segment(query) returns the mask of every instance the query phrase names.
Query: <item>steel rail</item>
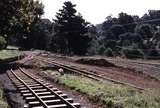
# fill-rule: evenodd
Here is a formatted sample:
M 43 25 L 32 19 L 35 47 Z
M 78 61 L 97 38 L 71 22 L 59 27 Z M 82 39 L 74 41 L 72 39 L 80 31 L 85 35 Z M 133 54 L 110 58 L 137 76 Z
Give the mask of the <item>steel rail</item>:
M 47 104 L 43 102 L 43 101 L 31 88 L 19 77 L 14 73 L 12 69 L 11 70 L 12 74 L 22 83 L 23 83 L 26 88 L 28 88 L 28 89 L 38 100 L 40 102 L 44 108 L 48 108 Z
M 34 80 L 45 88 L 49 91 L 53 93 L 55 95 L 63 102 L 69 106 L 69 108 L 77 108 L 69 102 L 64 99 L 64 98 L 60 96 L 51 89 L 48 87 L 44 85 L 44 84 L 37 80 L 33 77 L 25 72 L 22 68 L 19 68 L 20 71 L 29 77 Z
M 105 80 L 106 80 L 116 83 L 124 85 L 127 85 L 131 87 L 135 88 L 139 90 L 145 90 L 143 91 L 147 90 L 141 87 L 138 87 L 134 85 L 130 84 L 124 82 L 109 78 L 105 77 L 101 76 L 103 75 L 98 75 L 87 71 L 78 69 L 71 67 L 68 66 L 61 63 L 58 63 L 54 61 L 50 61 L 44 60 L 44 59 L 40 57 L 35 57 L 37 58 L 33 58 L 39 60 L 40 61 L 47 62 L 45 63 L 53 64 L 58 67 L 61 68 L 65 69 L 74 73 L 77 73 L 86 77 L 91 78 L 98 81 Z M 92 76 L 94 77 L 91 77 Z

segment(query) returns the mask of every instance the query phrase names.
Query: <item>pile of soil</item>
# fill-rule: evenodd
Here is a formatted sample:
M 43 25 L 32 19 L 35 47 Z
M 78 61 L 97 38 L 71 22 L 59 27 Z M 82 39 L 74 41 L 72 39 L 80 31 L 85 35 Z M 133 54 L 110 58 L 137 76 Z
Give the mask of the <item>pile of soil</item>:
M 116 66 L 112 63 L 111 63 L 104 59 L 96 59 L 86 58 L 82 58 L 75 61 L 75 62 L 83 64 L 94 65 L 99 66 L 110 67 L 114 67 Z

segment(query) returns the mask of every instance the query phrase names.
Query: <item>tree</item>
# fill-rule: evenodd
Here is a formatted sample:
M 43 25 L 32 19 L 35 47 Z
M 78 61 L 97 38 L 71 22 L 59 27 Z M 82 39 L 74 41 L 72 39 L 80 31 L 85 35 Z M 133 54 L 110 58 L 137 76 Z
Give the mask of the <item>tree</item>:
M 141 48 L 143 44 L 143 41 L 141 35 L 140 35 L 136 33 L 132 33 L 128 32 L 120 35 L 119 46 L 126 47 L 128 47 L 133 46 L 131 47 L 136 46 L 137 48 Z
M 57 14 L 56 13 L 56 18 L 54 21 L 54 33 L 55 31 L 52 41 L 52 49 L 53 49 L 61 53 L 65 54 L 69 53 L 69 54 L 73 53 L 75 54 L 82 55 L 86 53 L 87 51 L 88 46 L 89 48 L 89 43 L 90 39 L 88 35 L 87 36 L 88 28 L 88 24 L 83 18 L 80 14 L 76 15 L 77 12 L 75 8 L 76 5 L 73 4 L 69 1 L 65 2 L 64 1 L 64 5 L 62 10 L 61 8 Z
M 30 33 L 30 28 L 32 24 L 38 20 L 43 13 L 43 6 L 39 1 L 31 0 L 1 0 L 0 3 L 0 34 L 4 36 L 5 34 L 7 37 L 7 41 L 10 35 L 11 36 L 15 36 L 18 40 L 22 40 L 27 39 L 28 35 L 29 31 Z M 23 46 L 24 43 L 25 42 L 21 42 Z
M 98 32 L 97 27 L 93 26 L 95 25 L 90 25 L 89 29 L 88 30 L 88 36 L 89 36 L 91 40 L 89 44 L 90 44 L 90 47 L 88 49 L 87 54 L 90 55 L 98 54 L 99 41 L 98 38 Z
M 153 30 L 151 26 L 152 25 L 146 24 L 142 24 L 137 26 L 136 25 L 135 32 L 140 34 L 141 35 L 143 39 L 147 39 L 148 40 L 153 37 Z
M 112 48 L 110 49 L 115 50 L 117 45 L 117 41 L 113 40 L 107 40 L 104 44 L 106 48 Z
M 118 24 L 118 19 L 111 16 L 107 16 L 105 21 L 103 22 L 102 26 L 102 30 L 105 31 L 109 29 L 112 25 L 117 24 Z
M 30 45 L 29 43 L 30 47 L 30 48 L 34 48 L 39 49 L 48 50 L 49 48 L 49 47 L 51 40 L 52 24 L 50 20 L 48 19 L 42 19 L 38 21 L 32 26 L 31 31 L 29 36 L 31 37 L 29 37 Z
M 134 32 L 135 24 L 134 25 L 134 20 L 132 16 L 122 12 L 123 13 L 119 13 L 118 19 L 118 23 L 121 25 L 123 25 L 127 32 Z
M 110 27 L 108 31 L 112 33 L 112 37 L 109 37 L 114 40 L 119 40 L 119 35 L 125 33 L 125 30 L 123 26 L 119 25 L 114 25 Z
M 160 19 L 159 21 L 160 17 L 160 10 L 148 10 L 148 13 L 146 13 L 141 17 L 143 18 L 141 18 L 144 23 L 147 23 L 158 26 L 160 26 Z M 145 21 L 146 21 L 147 22 L 145 22 Z
M 0 50 L 5 48 L 7 43 L 4 37 L 0 36 Z

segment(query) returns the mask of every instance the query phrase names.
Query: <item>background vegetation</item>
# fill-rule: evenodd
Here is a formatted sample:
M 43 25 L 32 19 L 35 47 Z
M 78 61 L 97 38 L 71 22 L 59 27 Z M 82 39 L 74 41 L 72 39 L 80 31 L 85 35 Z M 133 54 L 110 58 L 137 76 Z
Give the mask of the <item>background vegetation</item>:
M 140 18 L 139 16 L 132 16 L 122 12 L 122 13 L 119 14 L 117 18 L 110 16 L 107 17 L 103 24 L 100 24 L 96 26 L 97 28 L 98 34 L 99 44 L 100 42 L 99 47 L 94 51 L 98 51 L 101 54 L 112 56 L 119 56 L 129 58 L 147 58 L 158 59 L 159 57 L 159 41 L 160 31 L 159 27 L 160 21 L 160 11 L 158 10 L 149 10 L 148 13 L 144 14 L 145 15 Z
M 0 3 L 0 49 L 4 49 L 8 45 L 14 45 L 18 46 L 22 49 L 36 49 L 49 50 L 54 52 L 63 54 L 68 55 L 96 55 L 94 54 L 104 55 L 112 57 L 121 56 L 119 57 L 134 58 L 138 58 L 159 59 L 160 57 L 160 10 L 150 10 L 141 17 L 134 15 L 130 15 L 123 12 L 119 13 L 118 17 L 107 16 L 105 20 L 102 24 L 93 25 L 85 20 L 81 14 L 77 12 L 75 3 L 74 5 L 69 1 L 64 2 L 63 7 L 57 12 L 56 17 L 53 21 L 46 19 L 41 18 L 44 12 L 43 10 L 44 8 L 43 4 L 38 1 L 32 0 L 7 0 L 9 1 L 2 0 Z

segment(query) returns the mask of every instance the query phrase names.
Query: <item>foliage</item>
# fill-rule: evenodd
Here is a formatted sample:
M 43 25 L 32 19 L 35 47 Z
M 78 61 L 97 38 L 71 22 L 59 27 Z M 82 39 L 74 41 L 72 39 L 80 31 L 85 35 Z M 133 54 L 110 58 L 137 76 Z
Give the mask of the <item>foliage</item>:
M 88 24 L 83 18 L 81 15 L 81 14 L 76 15 L 76 11 L 77 12 L 75 8 L 76 5 L 72 4 L 69 0 L 68 2 L 64 2 L 64 4 L 63 9 L 60 9 L 56 16 L 57 19 L 54 20 L 54 33 L 52 41 L 52 49 L 53 49 L 58 52 L 65 54 L 72 54 L 83 55 L 87 52 L 88 44 L 90 40 L 89 36 L 87 35 L 88 29 Z
M 103 22 L 102 27 L 103 32 L 104 31 L 109 29 L 112 25 L 117 24 L 118 24 L 118 19 L 111 16 L 107 16 L 105 21 Z
M 6 47 L 7 42 L 4 37 L 0 36 L 0 50 L 5 49 L 3 48 L 7 48 Z
M 112 39 L 114 40 L 118 40 L 119 39 L 119 35 L 125 33 L 125 30 L 123 26 L 119 25 L 114 25 L 110 27 L 109 30 L 113 35 Z
M 50 46 L 49 46 L 51 42 L 52 25 L 51 21 L 47 19 L 40 19 L 42 20 L 38 20 L 31 28 L 31 31 L 29 37 L 30 35 L 29 39 L 30 45 L 29 43 L 30 47 L 30 48 L 34 48 L 44 50 L 49 50 Z
M 104 45 L 100 45 L 98 49 L 98 54 L 103 55 L 105 51 L 105 49 L 106 49 Z
M 136 44 L 138 48 L 142 47 L 143 40 L 142 39 L 141 35 L 134 33 L 127 32 L 123 34 L 122 34 L 118 37 L 120 37 L 119 44 L 119 46 L 123 46 L 122 47 L 124 46 L 129 47 L 127 46 L 132 46 Z
M 38 19 L 40 18 L 40 17 L 43 13 L 43 6 L 39 1 L 31 0 L 1 0 L 0 3 L 0 34 L 4 36 L 5 34 L 7 37 L 8 38 L 10 38 L 10 36 L 14 36 L 20 43 L 19 45 L 26 47 L 28 47 L 27 46 L 24 41 L 25 40 L 27 40 L 28 36 L 29 31 L 30 33 L 30 28 L 33 23 Z M 7 39 L 8 42 L 9 39 Z M 27 41 L 26 43 L 28 43 Z
M 105 46 L 106 48 L 110 48 L 114 50 L 116 49 L 117 41 L 115 40 L 106 40 Z
M 148 58 L 160 58 L 160 26 L 160 21 L 158 20 L 160 17 L 160 10 L 150 10 L 141 17 L 134 15 L 133 16 L 123 12 L 119 13 L 117 17 L 107 16 L 104 22 L 95 26 L 86 22 L 80 13 L 77 14 L 76 5 L 69 1 L 65 2 L 63 6 L 56 15 L 56 19 L 53 20 L 53 24 L 49 19 L 40 19 L 43 14 L 43 4 L 36 0 L 2 0 L 0 3 L 0 36 L 4 37 L 6 41 L 4 39 L 0 39 L 2 48 L 6 47 L 7 44 L 17 45 L 26 49 L 37 48 L 35 49 L 50 50 L 60 53 L 64 54 L 73 55 L 73 54 L 80 55 L 86 55 L 84 54 L 92 55 L 97 54 L 111 56 L 111 55 L 118 56 L 123 56 L 129 54 L 137 54 L 138 57 L 141 53 Z
M 130 49 L 132 48 L 128 49 L 127 48 L 125 49 L 120 50 L 122 51 L 122 55 L 126 58 L 132 59 L 137 58 L 144 58 L 144 56 L 143 52 L 139 49 Z
M 135 30 L 135 32 L 140 34 L 141 35 L 143 39 L 147 39 L 152 38 L 153 34 L 153 27 L 152 29 L 151 25 L 147 24 L 144 24 L 137 26 Z
M 90 48 L 89 46 L 87 53 L 89 55 L 93 55 L 98 54 L 98 51 L 97 50 L 100 44 L 98 40 L 98 33 L 97 28 L 93 25 L 91 25 L 88 30 L 88 35 L 91 40 L 89 43 Z
M 146 21 L 149 20 L 153 20 L 155 21 L 150 21 L 147 23 L 158 26 L 160 25 L 159 17 L 160 19 L 160 10 L 148 10 L 148 13 L 146 13 L 142 16 L 142 20 Z
M 122 12 L 123 13 L 119 13 L 119 15 L 118 20 L 119 24 L 123 25 L 127 32 L 134 32 L 135 24 L 134 25 L 134 20 L 132 16 Z
M 107 48 L 104 52 L 105 55 L 109 57 L 113 57 L 114 56 L 113 51 L 111 48 Z
M 123 57 L 136 58 L 128 55 L 134 55 L 141 58 L 146 58 L 159 59 L 160 57 L 160 30 L 159 26 L 160 22 L 158 19 L 160 18 L 160 10 L 149 10 L 148 13 L 144 14 L 144 16 L 140 17 L 136 15 L 132 16 L 122 12 L 120 13 L 119 14 L 117 18 L 112 16 L 108 16 L 105 21 L 101 24 L 97 24 L 98 32 L 96 41 L 98 41 L 97 43 L 99 43 L 99 47 L 95 47 L 97 48 L 97 53 L 95 54 L 103 54 L 109 51 L 106 49 L 110 48 L 116 57 L 117 56 L 121 56 Z M 96 43 L 95 41 L 93 42 Z

